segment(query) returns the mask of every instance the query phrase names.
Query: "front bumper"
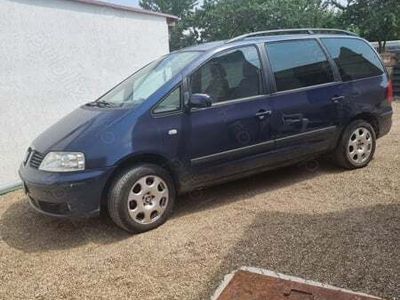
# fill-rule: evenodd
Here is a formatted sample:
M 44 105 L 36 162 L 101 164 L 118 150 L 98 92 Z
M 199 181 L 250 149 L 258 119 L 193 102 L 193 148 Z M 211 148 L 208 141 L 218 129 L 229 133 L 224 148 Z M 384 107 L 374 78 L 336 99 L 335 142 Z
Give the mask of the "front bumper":
M 23 182 L 25 192 L 29 198 L 30 204 L 38 211 L 47 215 L 61 217 L 82 217 L 95 215 L 99 213 L 103 190 L 106 183 L 114 168 L 86 170 L 81 172 L 61 173 L 54 173 L 42 171 L 29 166 L 20 165 L 19 174 Z

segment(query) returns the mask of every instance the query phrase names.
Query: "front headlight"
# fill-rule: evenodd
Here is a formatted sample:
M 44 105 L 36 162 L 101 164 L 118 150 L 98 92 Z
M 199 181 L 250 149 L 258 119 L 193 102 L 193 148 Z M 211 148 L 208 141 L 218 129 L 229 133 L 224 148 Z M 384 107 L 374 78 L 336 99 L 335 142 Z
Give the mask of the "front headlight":
M 85 157 L 83 153 L 79 152 L 49 152 L 45 157 L 39 166 L 39 170 L 47 171 L 52 172 L 67 172 L 83 170 L 85 169 Z

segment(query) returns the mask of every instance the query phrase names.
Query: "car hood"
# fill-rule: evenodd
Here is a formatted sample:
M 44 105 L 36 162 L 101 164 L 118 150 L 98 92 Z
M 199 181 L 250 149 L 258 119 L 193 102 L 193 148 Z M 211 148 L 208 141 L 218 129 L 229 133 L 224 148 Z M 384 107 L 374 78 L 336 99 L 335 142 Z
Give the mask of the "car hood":
M 69 114 L 57 122 L 42 133 L 33 141 L 32 146 L 35 149 L 40 152 L 45 153 L 49 151 L 82 151 L 84 144 L 91 143 L 94 138 L 102 138 L 102 133 L 107 132 L 107 129 L 127 115 L 129 111 L 125 109 L 117 109 L 97 108 L 82 106 Z M 103 138 L 107 138 L 106 134 Z

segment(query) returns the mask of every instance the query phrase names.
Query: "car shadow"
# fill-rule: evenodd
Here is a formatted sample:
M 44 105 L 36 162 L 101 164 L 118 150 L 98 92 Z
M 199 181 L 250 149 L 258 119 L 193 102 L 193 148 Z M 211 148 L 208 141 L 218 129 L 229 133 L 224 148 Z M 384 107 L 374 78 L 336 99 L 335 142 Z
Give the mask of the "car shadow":
M 36 252 L 74 248 L 88 243 L 103 244 L 113 243 L 133 236 L 115 226 L 107 215 L 88 219 L 61 219 L 44 216 L 34 211 L 30 206 L 25 198 L 13 204 L 4 212 L 0 221 L 0 236 L 9 246 L 25 252 Z M 342 170 L 322 160 L 318 160 L 260 174 L 251 177 L 183 195 L 177 199 L 173 218 L 178 218 L 184 215 L 215 208 L 248 198 L 255 195 L 276 189 L 282 188 L 300 181 L 307 180 L 313 177 L 328 173 L 341 172 Z
M 264 172 L 252 176 L 200 190 L 196 190 L 181 196 L 178 200 L 175 205 L 174 217 L 178 217 L 195 212 L 212 209 L 261 194 L 282 188 L 323 175 L 345 172 L 346 170 L 338 167 L 325 158 L 321 158 L 317 160 L 311 160 L 287 167 Z
M 244 232 L 240 240 L 229 251 L 218 267 L 216 272 L 210 278 L 199 299 L 208 299 L 215 290 L 226 274 L 245 266 L 256 267 L 323 283 L 351 290 L 370 294 L 389 299 L 395 299 L 400 293 L 400 266 L 399 262 L 400 252 L 400 204 L 391 204 L 358 208 L 318 215 L 299 214 L 276 212 L 262 212 L 255 216 L 254 221 Z

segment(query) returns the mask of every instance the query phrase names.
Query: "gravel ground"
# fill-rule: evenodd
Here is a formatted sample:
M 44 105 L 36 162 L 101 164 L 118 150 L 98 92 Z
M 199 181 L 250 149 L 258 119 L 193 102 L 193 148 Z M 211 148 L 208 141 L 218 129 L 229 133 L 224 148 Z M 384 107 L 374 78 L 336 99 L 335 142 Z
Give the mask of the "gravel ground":
M 59 298 L 208 299 L 225 274 L 242 266 L 254 266 L 391 299 L 400 297 L 400 125 L 400 103 L 396 103 L 393 129 L 389 135 L 379 140 L 375 160 L 365 169 L 346 172 L 324 161 L 298 165 L 266 173 L 180 198 L 173 218 L 163 226 L 145 234 L 131 236 L 115 227 L 107 217 L 76 221 L 52 219 L 33 212 L 28 205 L 25 196 L 19 191 L 0 197 L 0 299 Z

